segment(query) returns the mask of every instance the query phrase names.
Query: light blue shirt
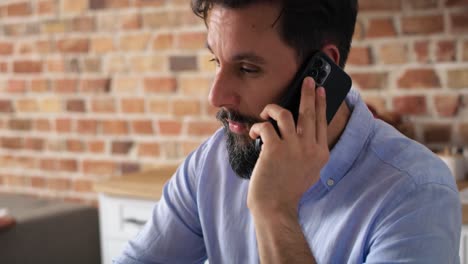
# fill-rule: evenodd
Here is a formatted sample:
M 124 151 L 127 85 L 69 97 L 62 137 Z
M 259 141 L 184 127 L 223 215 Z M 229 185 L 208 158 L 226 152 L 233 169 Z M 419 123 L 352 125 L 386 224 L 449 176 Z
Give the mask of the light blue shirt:
M 459 243 L 461 228 L 461 207 L 455 181 L 442 161 L 425 147 L 403 136 L 389 125 L 374 118 L 356 91 L 351 91 L 346 100 L 352 111 L 352 115 L 344 132 L 330 154 L 329 163 L 322 169 L 320 181 L 315 184 L 303 195 L 299 207 L 300 224 L 317 263 L 459 263 Z M 163 196 L 154 208 L 152 217 L 138 235 L 128 243 L 122 255 L 115 262 L 120 264 L 147 263 L 202 263 L 208 258 L 211 263 L 259 263 L 253 218 L 245 204 L 249 182 L 236 176 L 229 165 L 223 131 L 219 130 L 187 158 L 164 188 Z

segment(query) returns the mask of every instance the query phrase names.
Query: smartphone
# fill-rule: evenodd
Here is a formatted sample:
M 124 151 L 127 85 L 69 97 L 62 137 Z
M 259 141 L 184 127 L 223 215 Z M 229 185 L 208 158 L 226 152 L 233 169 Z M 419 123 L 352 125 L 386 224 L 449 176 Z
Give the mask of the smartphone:
M 287 109 L 292 113 L 295 123 L 297 123 L 302 86 L 303 81 L 307 76 L 311 76 L 315 80 L 316 88 L 322 86 L 326 92 L 326 113 L 327 123 L 330 123 L 351 88 L 352 82 L 350 77 L 324 53 L 320 51 L 317 51 L 305 61 L 296 74 L 291 84 L 283 96 L 279 104 L 281 106 Z M 273 125 L 280 138 L 281 135 L 276 121 L 270 118 L 269 120 Z M 260 151 L 262 143 L 261 138 L 257 138 L 255 143 L 257 151 Z

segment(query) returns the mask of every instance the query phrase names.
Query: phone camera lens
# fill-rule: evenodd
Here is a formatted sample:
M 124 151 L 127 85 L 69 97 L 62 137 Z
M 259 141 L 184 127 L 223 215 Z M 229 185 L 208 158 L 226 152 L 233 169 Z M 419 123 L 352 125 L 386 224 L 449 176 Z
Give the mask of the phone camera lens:
M 321 59 L 317 59 L 314 63 L 314 67 L 317 68 L 321 68 L 323 65 L 323 61 Z
M 319 70 L 314 69 L 311 71 L 311 75 L 315 80 L 317 77 L 319 72 L 317 71 Z

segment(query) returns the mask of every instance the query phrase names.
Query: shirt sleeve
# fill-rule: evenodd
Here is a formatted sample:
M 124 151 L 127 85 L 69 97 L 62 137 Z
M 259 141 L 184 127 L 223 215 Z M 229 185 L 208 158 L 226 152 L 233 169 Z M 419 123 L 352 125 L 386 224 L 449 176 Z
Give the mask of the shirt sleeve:
M 150 219 L 136 237 L 128 242 L 123 252 L 113 263 L 118 264 L 183 263 L 203 263 L 206 258 L 206 252 L 200 223 L 198 213 L 196 199 L 196 177 L 197 171 L 196 167 L 197 159 L 197 154 L 192 153 L 181 166 L 164 187 L 161 200 L 155 205 L 152 215 Z
M 424 184 L 400 198 L 396 198 L 391 205 L 382 211 L 381 216 L 375 224 L 375 228 L 370 240 L 367 254 L 363 263 L 459 263 L 459 249 L 461 226 L 461 207 L 458 192 L 446 186 L 437 184 Z

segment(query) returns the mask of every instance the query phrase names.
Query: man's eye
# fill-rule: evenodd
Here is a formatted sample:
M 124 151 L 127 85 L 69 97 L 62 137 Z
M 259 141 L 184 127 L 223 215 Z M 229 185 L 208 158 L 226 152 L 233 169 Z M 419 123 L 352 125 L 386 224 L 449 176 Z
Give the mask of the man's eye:
M 254 74 L 259 72 L 259 70 L 255 68 L 247 67 L 241 67 L 240 70 L 241 72 L 250 74 Z
M 215 58 L 213 58 L 208 61 L 210 62 L 212 62 L 216 63 L 217 66 L 219 66 L 219 61 Z

